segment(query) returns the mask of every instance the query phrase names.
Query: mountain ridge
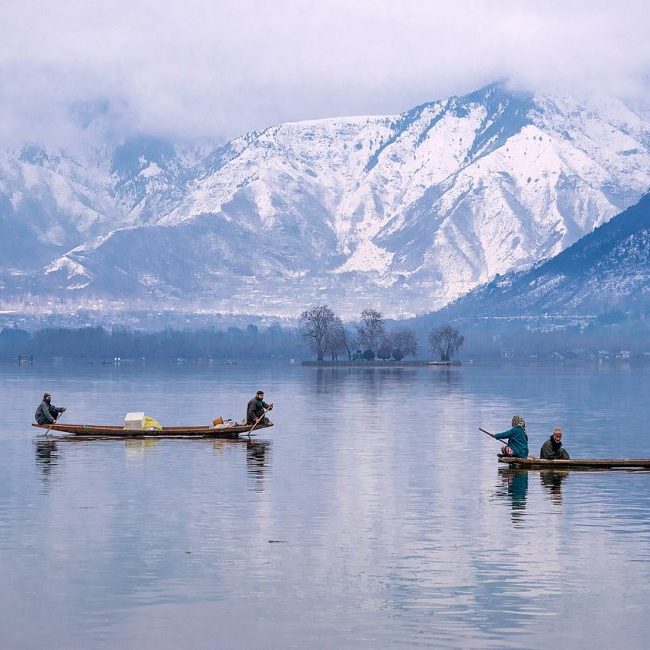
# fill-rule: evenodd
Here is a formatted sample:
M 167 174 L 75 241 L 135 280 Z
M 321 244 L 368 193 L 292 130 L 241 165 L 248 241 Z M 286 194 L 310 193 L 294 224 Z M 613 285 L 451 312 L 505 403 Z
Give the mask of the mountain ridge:
M 24 296 L 26 283 L 35 302 L 44 294 L 88 306 L 100 300 L 137 301 L 236 312 L 256 304 L 261 312 L 287 316 L 314 302 L 329 302 L 344 316 L 373 305 L 391 316 L 407 316 L 439 308 L 500 273 L 527 268 L 542 258 L 554 255 L 638 199 L 650 184 L 650 123 L 616 100 L 589 105 L 566 99 L 511 92 L 503 84 L 493 84 L 473 93 L 422 104 L 399 115 L 325 119 L 281 124 L 241 136 L 206 152 L 145 138 L 120 146 L 87 168 L 87 182 L 79 182 L 84 167 L 69 159 L 54 166 L 59 175 L 30 184 L 24 178 L 46 168 L 41 156 L 20 162 L 5 153 L 0 165 L 0 220 L 13 235 L 4 242 L 7 262 L 0 267 L 0 287 L 5 299 Z M 30 239 L 40 243 L 39 255 L 16 253 Z
M 551 259 L 540 262 L 527 271 L 500 276 L 473 291 L 441 310 L 437 316 L 443 318 L 472 317 L 476 318 L 560 315 L 566 316 L 593 316 L 615 310 L 642 310 L 650 307 L 650 191 L 640 201 L 602 225 Z

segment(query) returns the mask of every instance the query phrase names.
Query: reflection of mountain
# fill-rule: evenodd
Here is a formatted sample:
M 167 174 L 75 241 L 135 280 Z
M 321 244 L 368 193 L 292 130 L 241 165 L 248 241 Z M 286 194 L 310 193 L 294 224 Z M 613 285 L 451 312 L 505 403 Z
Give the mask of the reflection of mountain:
M 3 227 L 1 278 L 7 295 L 41 294 L 83 301 L 101 297 L 111 300 L 196 304 L 228 310 L 295 314 L 295 305 L 321 300 L 331 304 L 345 316 L 352 303 L 372 303 L 389 315 L 437 308 L 491 278 L 556 254 L 636 200 L 650 185 L 650 123 L 617 101 L 582 104 L 571 100 L 510 92 L 504 85 L 494 84 L 470 94 L 424 104 L 399 115 L 328 119 L 280 125 L 245 135 L 207 153 L 141 137 L 82 159 L 32 146 L 0 159 L 0 222 Z

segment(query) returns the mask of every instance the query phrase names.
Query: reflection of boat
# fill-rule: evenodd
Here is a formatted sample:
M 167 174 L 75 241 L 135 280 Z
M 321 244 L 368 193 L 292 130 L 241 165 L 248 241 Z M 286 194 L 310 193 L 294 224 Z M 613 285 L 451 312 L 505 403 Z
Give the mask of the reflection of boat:
M 650 469 L 650 459 L 585 459 L 555 460 L 547 460 L 536 458 L 522 458 L 499 456 L 499 462 L 508 464 L 513 467 L 522 468 L 553 470 L 584 469 Z
M 64 424 L 43 425 L 33 424 L 34 427 L 47 430 L 68 433 L 87 439 L 98 438 L 218 438 L 238 438 L 240 434 L 247 434 L 251 429 L 253 425 L 240 425 L 225 427 L 163 427 L 157 430 L 127 429 L 121 426 L 103 425 L 86 425 Z M 255 427 L 254 431 L 274 425 L 270 422 L 266 424 L 260 424 Z
M 548 491 L 550 496 L 551 502 L 557 505 L 561 505 L 562 501 L 562 484 L 569 476 L 570 472 L 566 470 L 554 470 L 543 470 L 539 472 L 540 476 L 541 485 L 545 487 Z
M 58 461 L 58 450 L 56 442 L 54 439 L 47 438 L 37 439 L 35 446 L 35 453 L 36 461 L 42 472 L 44 478 L 47 478 L 50 474 L 54 466 L 56 466 Z
M 160 439 L 152 438 L 149 437 L 145 438 L 138 437 L 140 438 L 128 438 L 124 440 L 125 447 L 128 452 L 132 452 L 136 453 L 143 452 L 148 449 L 156 446 L 160 444 Z
M 247 440 L 246 441 L 246 461 L 249 472 L 259 478 L 263 478 L 263 476 L 268 464 L 267 453 L 270 446 L 270 442 L 261 440 L 257 441 Z
M 513 524 L 518 525 L 522 522 L 525 515 L 529 476 L 529 471 L 507 466 L 499 469 L 499 477 L 501 481 L 501 489 L 498 490 L 497 495 L 505 501 L 510 503 L 511 510 L 511 515 Z

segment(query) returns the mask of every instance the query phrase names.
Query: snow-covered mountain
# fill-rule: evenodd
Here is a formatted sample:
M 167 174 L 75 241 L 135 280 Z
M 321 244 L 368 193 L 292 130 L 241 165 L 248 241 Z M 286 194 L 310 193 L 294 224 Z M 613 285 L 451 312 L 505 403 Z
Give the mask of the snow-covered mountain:
M 498 277 L 484 286 L 477 288 L 441 312 L 440 316 L 444 318 L 473 317 L 520 317 L 596 315 L 615 310 L 646 312 L 650 306 L 650 192 L 637 203 L 587 235 L 555 257 L 526 271 Z
M 27 271 L 41 266 L 44 259 L 49 262 L 78 245 L 123 227 L 145 224 L 158 217 L 162 208 L 157 204 L 163 199 L 166 211 L 170 202 L 179 199 L 185 183 L 196 174 L 196 156 L 159 140 L 148 138 L 135 138 L 113 148 L 104 147 L 91 151 L 81 159 L 59 151 L 52 153 L 34 144 L 0 153 L 0 215 L 3 237 L 0 241 L 0 271 Z
M 95 298 L 253 313 L 295 314 L 307 306 L 326 301 L 346 317 L 373 306 L 394 317 L 438 308 L 498 274 L 520 269 L 558 253 L 635 201 L 650 187 L 650 122 L 615 100 L 582 103 L 563 98 L 515 93 L 496 83 L 472 94 L 426 104 L 396 116 L 340 118 L 284 124 L 242 136 L 200 157 L 198 153 L 153 140 L 135 141 L 97 157 L 93 165 L 43 153 L 29 158 L 6 155 L 0 166 L 0 218 L 12 234 L 11 253 L 2 261 L 5 297 L 21 293 L 28 283 L 31 292 L 86 302 Z

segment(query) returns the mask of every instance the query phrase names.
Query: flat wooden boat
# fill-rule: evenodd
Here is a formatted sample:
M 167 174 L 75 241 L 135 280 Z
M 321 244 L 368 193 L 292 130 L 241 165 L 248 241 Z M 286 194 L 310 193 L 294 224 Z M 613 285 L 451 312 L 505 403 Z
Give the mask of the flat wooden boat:
M 109 437 L 116 438 L 220 438 L 233 439 L 237 438 L 242 434 L 247 434 L 251 429 L 253 425 L 240 425 L 218 428 L 205 426 L 195 427 L 165 427 L 155 430 L 151 429 L 141 430 L 126 429 L 122 426 L 102 425 L 55 424 L 51 425 L 32 424 L 34 427 L 52 432 L 63 432 L 87 438 L 105 438 Z M 274 425 L 273 423 L 255 425 L 254 432 Z
M 650 469 L 650 459 L 590 459 L 548 460 L 532 457 L 526 458 L 522 458 L 499 456 L 499 461 L 513 467 L 522 468 L 554 470 L 579 469 Z

